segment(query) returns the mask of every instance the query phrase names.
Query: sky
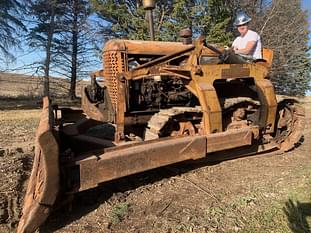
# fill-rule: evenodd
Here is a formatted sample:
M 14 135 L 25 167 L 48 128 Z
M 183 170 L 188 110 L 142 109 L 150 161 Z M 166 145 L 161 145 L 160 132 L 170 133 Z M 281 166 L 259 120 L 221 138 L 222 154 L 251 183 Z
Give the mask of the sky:
M 310 16 L 311 12 L 311 0 L 303 0 L 302 3 L 302 8 L 308 10 L 309 12 L 309 27 L 311 31 L 311 14 Z M 310 37 L 309 42 L 310 45 L 311 43 L 311 38 L 309 33 L 309 39 Z
M 303 0 L 303 8 L 306 9 L 311 10 L 311 1 L 309 0 Z
M 42 66 L 40 66 L 40 62 L 42 64 L 45 58 L 45 52 L 40 48 L 30 48 L 26 43 L 22 43 L 18 48 L 14 48 L 10 51 L 16 59 L 13 61 L 8 60 L 6 64 L 0 64 L 0 71 L 11 72 L 29 75 L 34 76 L 44 75 Z M 94 62 L 91 62 L 90 66 L 90 70 L 83 69 L 89 73 L 101 69 L 101 58 L 100 53 L 97 54 L 94 50 Z M 99 22 L 97 17 L 92 14 L 89 18 L 90 22 L 94 24 L 97 23 L 102 23 L 102 21 Z M 59 73 L 53 71 L 54 69 L 50 67 L 50 76 L 61 77 Z M 27 29 L 33 27 L 33 25 L 29 24 L 31 25 L 26 25 Z M 42 69 L 37 69 L 39 65 Z M 97 61 L 98 58 L 98 63 Z

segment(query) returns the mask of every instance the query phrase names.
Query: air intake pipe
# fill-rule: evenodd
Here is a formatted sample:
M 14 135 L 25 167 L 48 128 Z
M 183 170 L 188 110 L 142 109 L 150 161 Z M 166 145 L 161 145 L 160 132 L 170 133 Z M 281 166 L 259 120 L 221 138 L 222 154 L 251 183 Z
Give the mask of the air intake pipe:
M 150 40 L 155 40 L 154 33 L 154 29 L 153 16 L 152 11 L 155 7 L 155 1 L 153 0 L 143 0 L 143 6 L 146 11 L 146 13 L 148 20 L 149 24 Z

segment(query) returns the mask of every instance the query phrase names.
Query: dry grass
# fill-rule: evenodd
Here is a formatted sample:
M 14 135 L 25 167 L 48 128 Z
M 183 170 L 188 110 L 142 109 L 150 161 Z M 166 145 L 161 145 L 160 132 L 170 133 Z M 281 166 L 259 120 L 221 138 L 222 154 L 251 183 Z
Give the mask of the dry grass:
M 40 99 L 42 95 L 43 91 L 43 77 L 35 77 L 19 74 L 10 73 L 6 73 L 0 72 L 0 98 L 11 98 L 19 100 L 26 99 Z M 50 77 L 50 93 L 52 97 L 67 97 L 69 93 L 69 89 L 70 85 L 69 79 L 66 79 Z M 78 81 L 76 88 L 76 95 L 81 97 L 82 88 L 89 82 L 82 81 Z
M 0 148 L 22 148 L 25 150 L 30 150 L 33 148 L 35 135 L 35 131 L 39 123 L 41 109 L 34 110 L 18 110 L 0 111 Z
M 42 110 L 40 109 L 33 109 L 31 110 L 18 110 L 4 111 L 0 111 L 0 122 L 7 121 L 26 121 L 32 119 L 38 119 Z
M 279 194 L 278 199 L 270 203 L 266 201 L 258 208 L 256 207 L 255 213 L 247 218 L 247 223 L 241 230 L 241 232 L 247 232 L 251 233 L 260 232 L 266 232 L 295 233 L 309 233 L 311 224 L 311 197 L 310 192 L 311 178 L 310 169 L 304 171 L 300 174 L 308 175 L 308 179 L 301 179 L 297 187 L 293 187 L 283 190 L 283 194 Z

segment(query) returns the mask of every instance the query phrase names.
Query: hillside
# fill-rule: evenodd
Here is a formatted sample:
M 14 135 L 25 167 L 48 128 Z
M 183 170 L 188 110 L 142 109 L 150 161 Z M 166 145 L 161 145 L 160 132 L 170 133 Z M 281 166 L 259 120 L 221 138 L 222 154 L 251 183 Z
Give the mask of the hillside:
M 36 77 L 13 73 L 8 73 L 0 72 L 0 109 L 17 108 L 41 107 L 38 103 L 41 99 L 43 91 L 43 77 Z M 54 101 L 66 100 L 68 96 L 70 84 L 70 80 L 66 79 L 51 77 L 50 80 L 50 95 Z M 85 81 L 77 81 L 76 94 L 78 97 L 81 96 L 82 88 L 89 82 Z

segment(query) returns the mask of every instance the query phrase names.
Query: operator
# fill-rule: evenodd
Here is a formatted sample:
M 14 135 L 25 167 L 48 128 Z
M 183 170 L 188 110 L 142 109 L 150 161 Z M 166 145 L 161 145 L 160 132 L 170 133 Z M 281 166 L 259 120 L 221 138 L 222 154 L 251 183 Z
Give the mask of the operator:
M 237 15 L 234 24 L 240 34 L 237 38 L 233 41 L 232 48 L 235 53 L 240 55 L 243 57 L 251 59 L 262 59 L 262 46 L 260 37 L 255 31 L 249 30 L 249 26 L 248 25 L 251 20 L 251 19 L 244 11 L 240 11 Z

